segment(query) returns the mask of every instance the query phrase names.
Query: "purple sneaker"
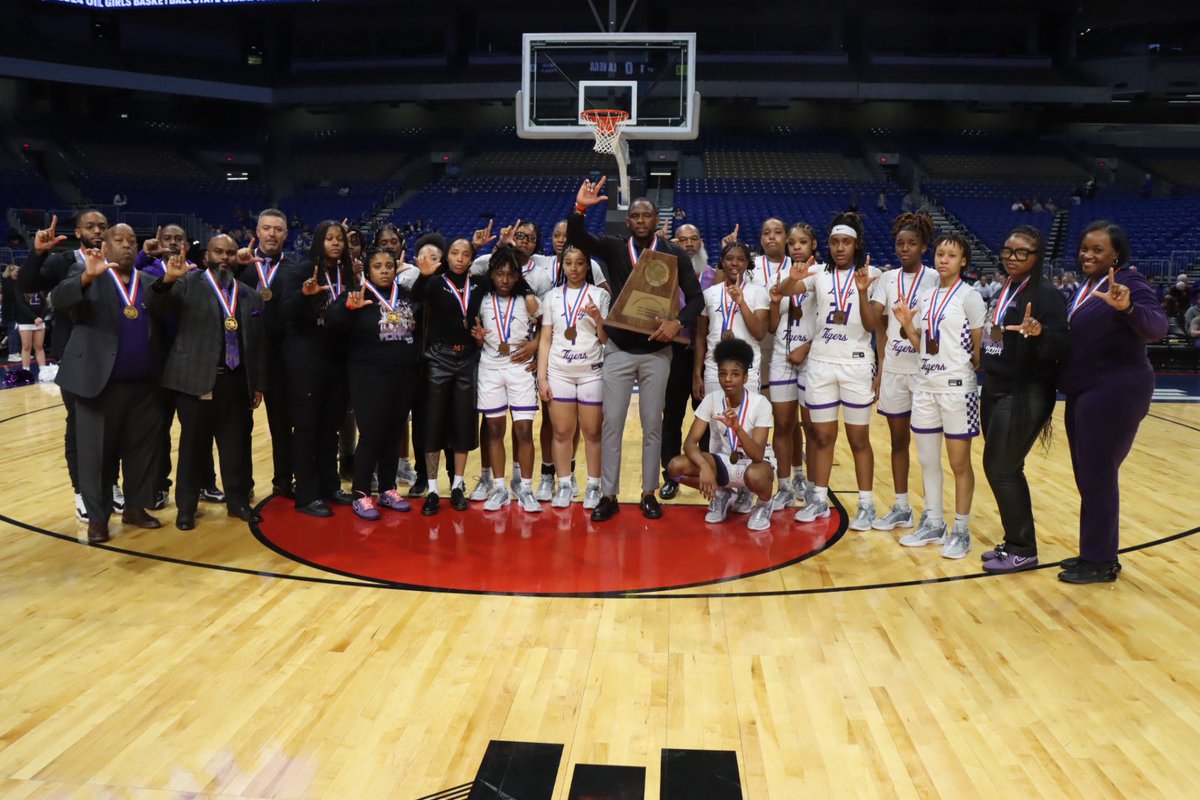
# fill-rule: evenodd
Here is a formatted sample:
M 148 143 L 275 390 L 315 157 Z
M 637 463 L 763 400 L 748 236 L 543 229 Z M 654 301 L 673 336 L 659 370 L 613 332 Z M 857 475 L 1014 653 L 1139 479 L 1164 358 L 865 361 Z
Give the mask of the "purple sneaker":
M 984 552 L 981 557 L 982 562 L 986 564 L 987 562 L 1005 558 L 1009 555 L 1006 549 L 1006 544 L 1002 542 L 993 549 Z
M 409 502 L 402 497 L 396 489 L 391 489 L 380 494 L 378 501 L 379 505 L 397 512 L 410 512 L 412 507 Z
M 993 574 L 1001 574 L 1012 573 L 1036 568 L 1039 563 L 1036 555 L 1025 557 L 1006 552 L 1002 556 L 985 562 L 982 567 L 984 571 Z
M 374 502 L 371 497 L 365 495 L 355 499 L 352 503 L 353 512 L 359 517 L 365 520 L 374 521 L 380 519 L 380 513 L 376 508 Z

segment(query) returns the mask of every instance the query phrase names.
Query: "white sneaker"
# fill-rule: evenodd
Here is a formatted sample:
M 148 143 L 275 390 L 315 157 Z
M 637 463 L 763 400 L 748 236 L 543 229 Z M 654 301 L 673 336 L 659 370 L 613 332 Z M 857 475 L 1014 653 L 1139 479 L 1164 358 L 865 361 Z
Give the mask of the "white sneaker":
M 75 496 L 75 511 L 76 519 L 83 524 L 89 522 L 89 517 L 81 494 L 76 493 Z
M 870 530 L 876 517 L 875 507 L 872 505 L 860 505 L 855 516 L 848 526 L 850 530 L 863 531 Z
M 554 475 L 550 474 L 542 474 L 536 492 L 533 493 L 533 497 L 539 501 L 550 501 L 556 488 L 556 479 Z
M 601 490 L 598 484 L 587 486 L 584 496 L 582 507 L 586 510 L 594 510 L 598 505 L 601 498 Z
M 21 356 L 18 352 L 14 354 L 9 354 L 7 359 L 8 363 L 21 363 Z
M 956 524 L 942 546 L 941 554 L 943 558 L 952 559 L 962 559 L 968 554 L 971 548 L 971 539 L 968 527 L 964 525 Z
M 757 531 L 767 530 L 771 524 L 771 516 L 773 508 L 773 502 L 769 501 L 765 502 L 759 501 L 754 506 L 747 523 L 748 530 Z
M 813 484 L 805 479 L 798 476 L 793 476 L 790 480 L 790 486 L 794 497 L 801 498 L 805 498 L 813 486 Z
M 125 506 L 125 499 L 123 493 L 117 485 L 114 485 L 112 493 L 113 503 L 113 513 L 123 513 Z
M 827 518 L 830 514 L 830 508 L 828 502 L 817 498 L 814 493 L 811 500 L 806 500 L 805 506 L 798 511 L 794 516 L 794 520 L 798 522 L 811 522 L 819 518 Z
M 571 504 L 572 500 L 571 487 L 568 485 L 559 484 L 551 503 L 553 508 L 568 508 Z
M 572 498 L 578 498 L 580 494 L 580 489 L 576 478 L 572 473 L 571 480 Z
M 916 547 L 931 544 L 939 544 L 946 541 L 946 527 L 943 521 L 934 525 L 925 520 L 915 531 L 900 538 L 899 543 L 907 547 Z
M 509 480 L 509 488 L 514 496 L 520 492 L 521 480 L 520 473 L 515 468 Z
M 530 490 L 524 490 L 518 493 L 517 498 L 519 504 L 523 511 L 533 513 L 537 513 L 542 511 L 541 505 Z
M 771 501 L 771 510 L 776 511 L 795 506 L 795 497 L 792 487 L 785 482 L 783 482 Z
M 735 513 L 741 514 L 748 513 L 753 507 L 756 498 L 754 494 L 747 489 L 739 489 L 729 510 Z
M 897 527 L 908 528 L 913 527 L 913 513 L 911 508 L 901 509 L 895 506 L 885 516 L 875 519 L 871 527 L 877 530 L 890 531 Z
M 402 461 L 397 470 L 396 479 L 397 485 L 402 485 L 411 486 L 417 482 L 417 473 L 411 462 L 406 463 Z
M 502 485 L 493 487 L 483 506 L 483 511 L 497 511 L 510 504 L 511 499 L 508 487 Z
M 722 522 L 726 519 L 730 502 L 732 498 L 732 491 L 727 488 L 719 488 L 710 503 L 704 521 L 707 523 L 713 524 Z
M 803 497 L 805 505 L 811 504 L 817 501 L 816 485 L 810 481 L 806 481 L 804 486 Z
M 493 490 L 494 482 L 492 478 L 480 476 L 475 486 L 472 490 L 468 497 L 469 500 L 477 502 L 482 501 L 486 501 L 489 497 Z

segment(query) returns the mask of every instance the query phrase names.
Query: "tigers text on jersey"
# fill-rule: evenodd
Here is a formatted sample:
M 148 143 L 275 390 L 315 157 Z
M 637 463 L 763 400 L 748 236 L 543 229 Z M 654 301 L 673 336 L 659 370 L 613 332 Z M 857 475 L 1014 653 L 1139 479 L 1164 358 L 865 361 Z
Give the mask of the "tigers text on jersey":
M 805 279 L 805 284 L 814 297 L 817 328 L 810 354 L 812 360 L 832 363 L 851 364 L 874 363 L 874 356 L 870 333 L 862 326 L 860 302 L 878 302 L 882 304 L 885 300 L 880 280 L 875 280 L 861 299 L 854 283 L 854 269 L 821 269 Z M 835 319 L 839 304 L 835 301 L 835 290 L 839 290 L 845 299 L 841 305 L 846 315 L 845 322 L 839 323 Z M 883 275 L 876 267 L 868 267 L 868 274 L 873 277 Z
M 759 346 L 760 340 L 753 337 L 745 323 L 740 306 L 734 304 L 730 310 L 731 301 L 725 288 L 726 284 L 713 284 L 703 292 L 705 306 L 701 314 L 708 318 L 708 330 L 705 360 L 705 374 L 715 381 L 717 373 L 717 369 L 713 356 L 714 349 L 721 340 L 726 327 L 733 332 L 734 337 L 751 344 L 754 351 L 754 363 L 752 369 L 757 369 L 760 365 L 761 355 Z M 750 282 L 748 278 L 742 284 L 744 300 L 753 313 L 769 308 L 769 294 L 763 286 Z M 724 313 L 721 307 L 725 304 Z
M 588 374 L 600 370 L 603 359 L 603 347 L 599 341 L 595 322 L 583 310 L 589 302 L 596 306 L 602 318 L 608 315 L 610 299 L 608 291 L 586 283 L 581 289 L 573 289 L 568 286 L 556 287 L 547 293 L 542 302 L 542 325 L 552 326 L 552 340 L 547 369 L 570 375 Z M 576 339 L 572 342 L 565 336 L 571 314 L 576 314 L 574 322 Z
M 939 285 L 940 277 L 936 271 L 922 265 L 911 275 L 898 268 L 887 272 L 875 283 L 881 285 L 885 295 L 883 313 L 887 315 L 886 350 L 883 362 L 883 371 L 916 375 L 920 367 L 919 355 L 907 338 L 901 335 L 900 327 L 892 308 L 899 303 L 902 296 L 907 298 L 908 306 L 915 311 L 933 292 Z
M 920 365 L 915 390 L 930 392 L 964 392 L 974 390 L 977 384 L 975 370 L 971 362 L 973 344 L 971 331 L 984 327 L 986 312 L 984 301 L 971 285 L 959 282 L 956 289 L 939 288 L 919 306 L 920 314 L 913 319 L 920 338 Z M 936 323 L 938 334 L 938 352 L 934 354 L 928 352 L 930 322 Z
M 797 314 L 790 314 L 794 295 L 786 295 L 781 298 L 779 308 L 780 320 L 773 335 L 774 341 L 773 359 L 786 359 L 791 351 L 811 341 L 817 329 L 814 297 L 811 292 L 804 292 L 800 296 L 800 301 L 796 308 Z

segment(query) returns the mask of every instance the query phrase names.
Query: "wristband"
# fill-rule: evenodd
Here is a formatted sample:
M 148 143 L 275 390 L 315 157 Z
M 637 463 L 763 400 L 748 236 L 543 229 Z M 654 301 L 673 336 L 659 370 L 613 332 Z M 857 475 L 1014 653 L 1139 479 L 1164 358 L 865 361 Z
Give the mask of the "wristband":
M 586 215 L 587 208 L 578 203 L 577 202 L 574 209 L 575 213 L 582 215 Z

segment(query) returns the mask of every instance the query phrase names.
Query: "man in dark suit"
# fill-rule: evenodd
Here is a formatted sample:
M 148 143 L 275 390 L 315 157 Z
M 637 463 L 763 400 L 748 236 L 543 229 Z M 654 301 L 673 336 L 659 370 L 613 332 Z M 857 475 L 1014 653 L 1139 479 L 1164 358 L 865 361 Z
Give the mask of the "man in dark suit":
M 85 250 L 84 263 L 75 265 L 50 295 L 55 310 L 74 316 L 74 326 L 55 381 L 75 398 L 76 436 L 80 487 L 88 517 L 88 541 L 94 543 L 109 541 L 108 525 L 119 458 L 126 491 L 122 522 L 146 529 L 159 528 L 161 523 L 144 511 L 153 501 L 161 421 L 154 399 L 161 359 L 155 328 L 146 312 L 146 296 L 134 266 L 137 238 L 130 227 L 121 223 L 105 231 L 101 248 Z
M 83 263 L 85 250 L 99 248 L 108 225 L 105 215 L 98 210 L 86 209 L 76 216 L 74 233 L 79 242 L 79 249 L 55 252 L 55 248 L 67 240 L 67 236 L 57 234 L 57 215 L 53 216 L 50 225 L 35 234 L 32 250 L 18 276 L 18 287 L 22 293 L 50 292 L 65 279 L 72 268 Z M 81 493 L 76 443 L 75 398 L 68 390 L 62 389 L 62 397 L 66 413 L 66 428 L 64 438 L 64 453 L 69 475 L 76 498 L 76 516 L 82 522 L 88 522 L 89 518 Z M 51 331 L 50 358 L 61 363 L 66 345 L 71 333 L 72 321 L 70 313 L 56 306 Z
M 211 238 L 204 256 L 205 269 L 190 271 L 185 250 L 165 261 L 165 275 L 150 286 L 146 302 L 156 314 L 171 313 L 178 321 L 178 330 L 162 373 L 162 388 L 177 392 L 177 407 L 181 428 L 176 489 L 177 529 L 189 530 L 195 527 L 195 513 L 202 485 L 206 478 L 203 451 L 215 437 L 228 514 L 250 522 L 262 521 L 249 504 L 252 473 L 250 438 L 252 413 L 262 400 L 266 356 L 262 297 L 232 275 L 238 247 L 232 238 L 222 234 Z
M 266 338 L 266 352 L 264 397 L 272 446 L 273 469 L 272 492 L 294 499 L 291 448 L 292 429 L 289 408 L 287 373 L 283 356 L 284 323 L 280 310 L 283 285 L 275 281 L 293 265 L 293 260 L 282 252 L 288 231 L 286 215 L 278 209 L 268 208 L 259 213 L 255 236 L 248 247 L 240 249 L 237 254 L 238 278 L 259 293 L 264 305 L 263 315 Z

